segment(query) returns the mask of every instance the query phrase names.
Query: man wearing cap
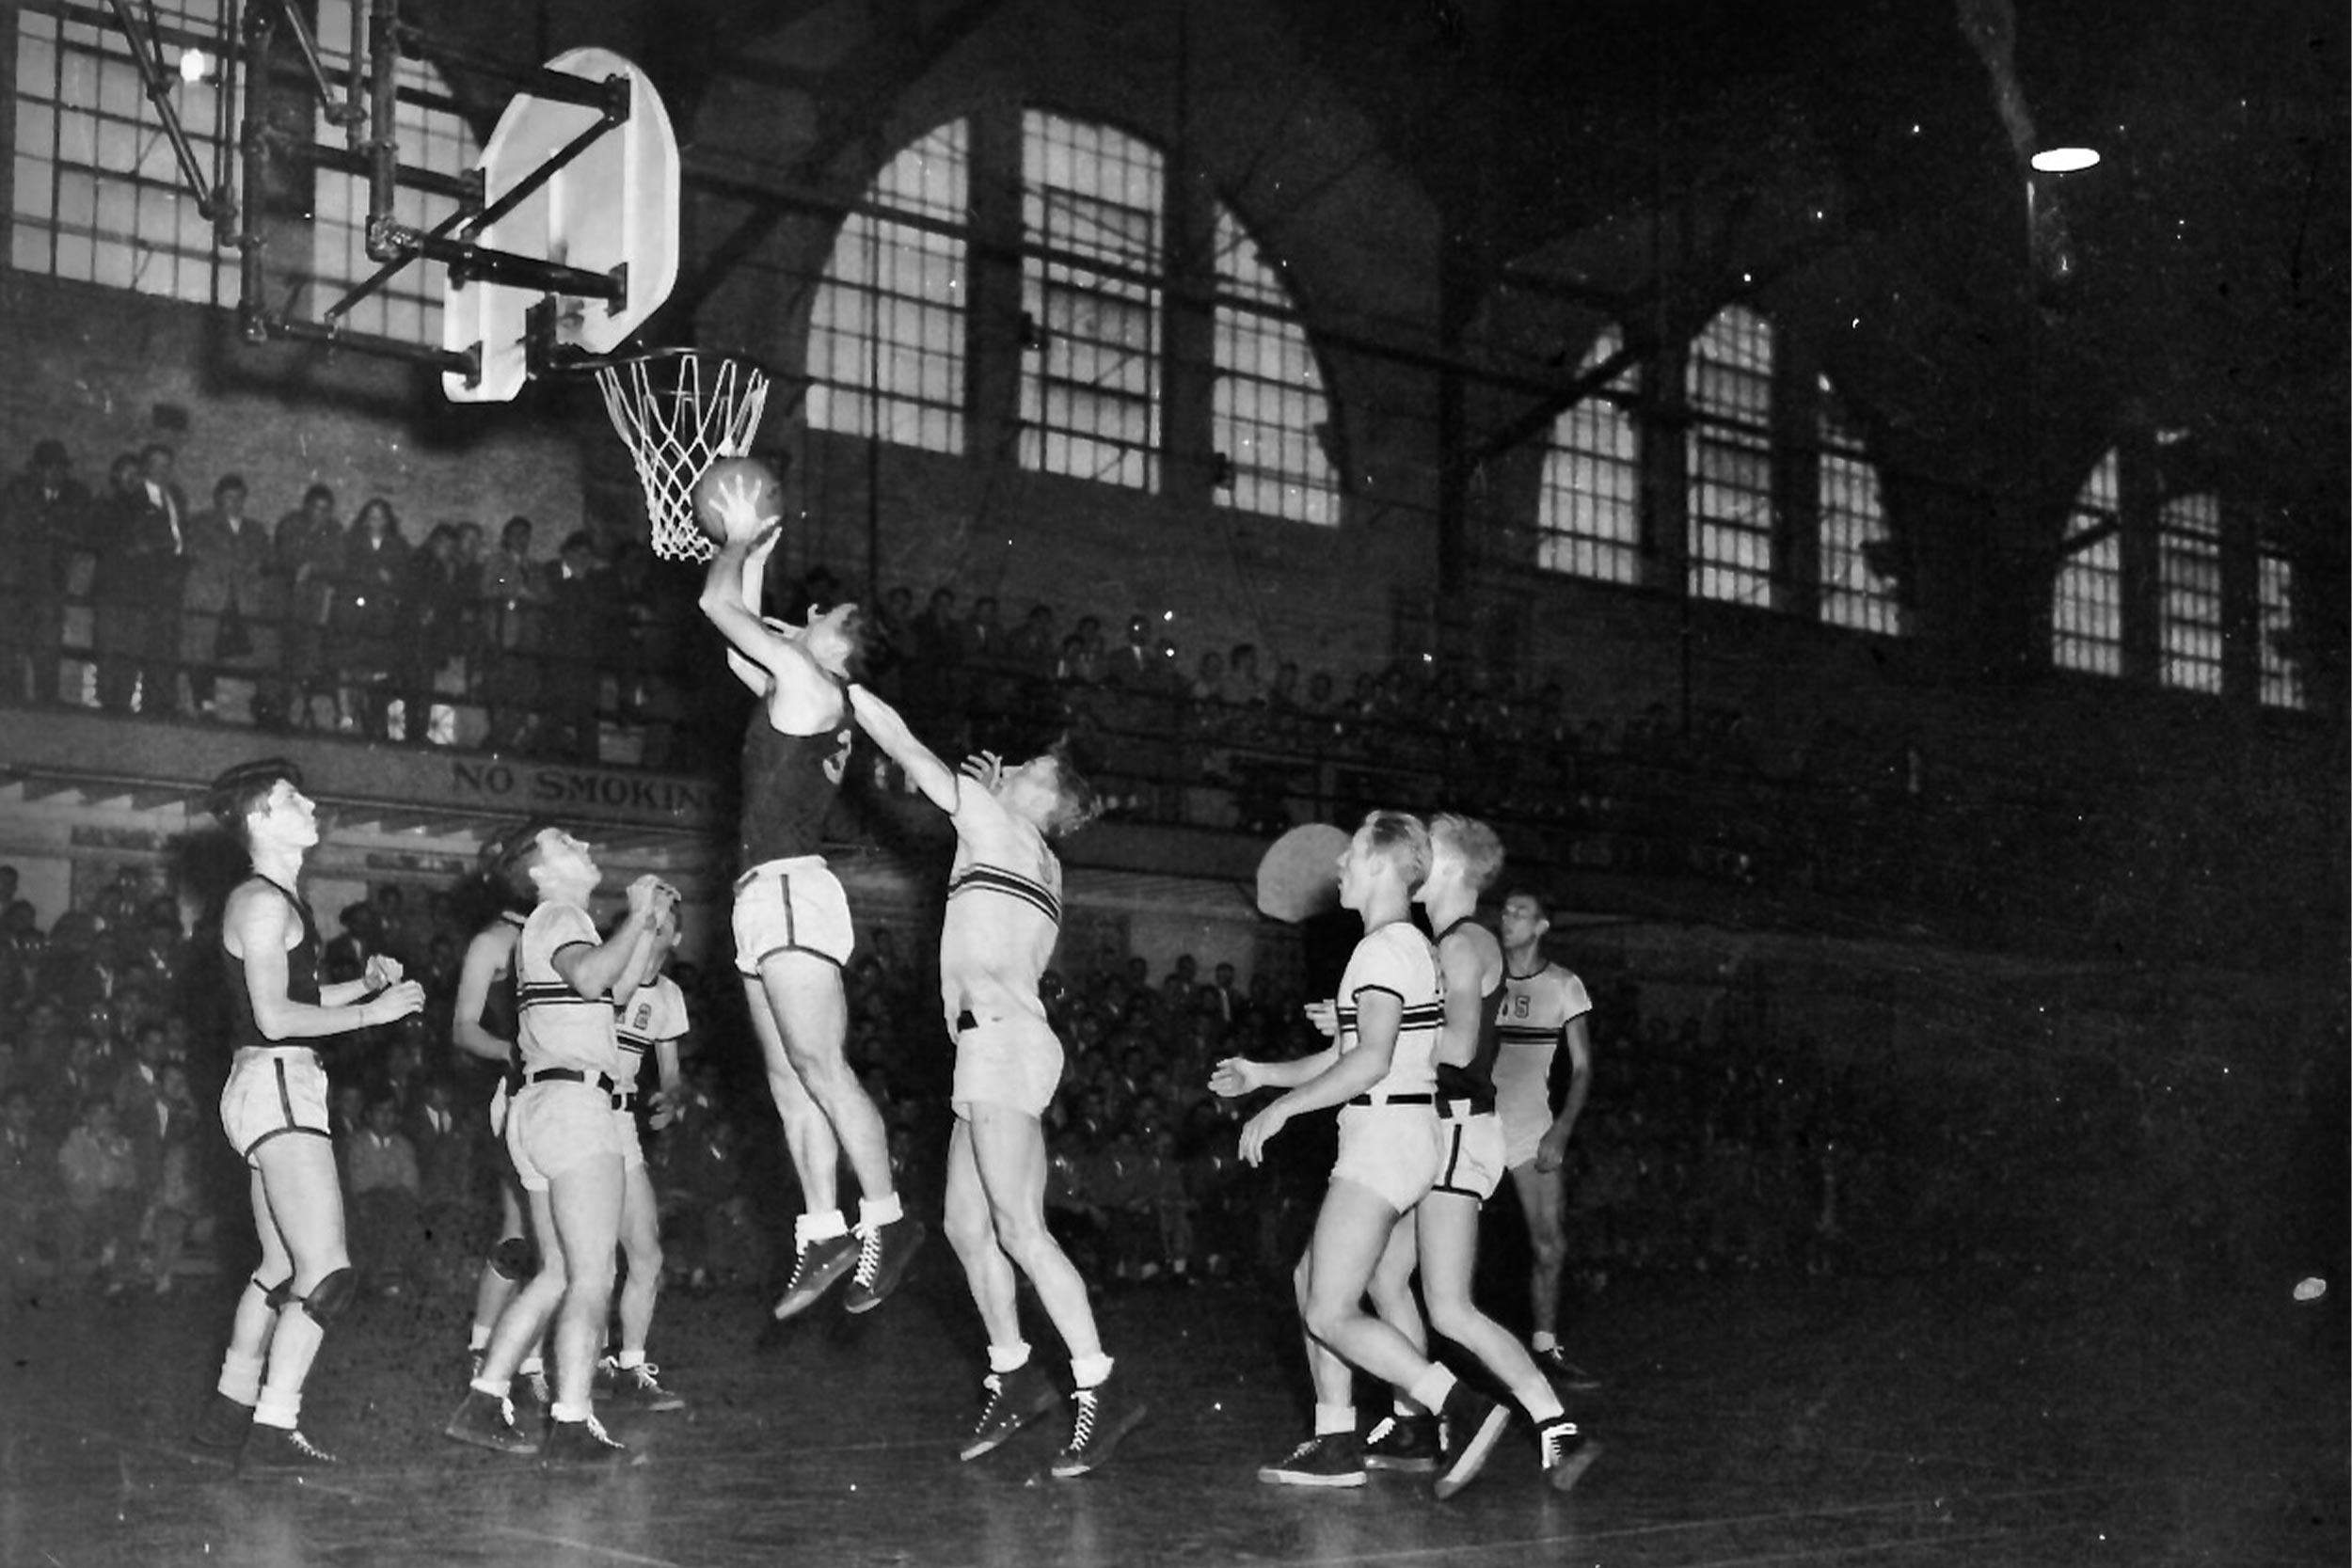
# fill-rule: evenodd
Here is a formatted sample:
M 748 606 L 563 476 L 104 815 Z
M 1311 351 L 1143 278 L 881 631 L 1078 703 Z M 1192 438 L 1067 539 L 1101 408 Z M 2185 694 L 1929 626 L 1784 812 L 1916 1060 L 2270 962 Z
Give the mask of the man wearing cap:
M 194 1434 L 206 1447 L 238 1447 L 240 1474 L 293 1472 L 333 1463 L 333 1456 L 305 1437 L 298 1425 L 304 1383 L 326 1332 L 356 1292 L 328 1117 L 326 1076 L 311 1042 L 406 1018 L 422 1008 L 422 990 L 387 958 L 373 958 L 360 979 L 321 985 L 319 931 L 297 888 L 304 853 L 319 839 L 315 811 L 292 763 L 271 758 L 232 768 L 212 786 L 211 811 L 247 849 L 251 873 L 228 895 L 220 935 L 231 978 L 230 1035 L 235 1053 L 219 1106 L 224 1130 L 246 1164 L 262 1262 L 241 1294 L 215 1393 Z

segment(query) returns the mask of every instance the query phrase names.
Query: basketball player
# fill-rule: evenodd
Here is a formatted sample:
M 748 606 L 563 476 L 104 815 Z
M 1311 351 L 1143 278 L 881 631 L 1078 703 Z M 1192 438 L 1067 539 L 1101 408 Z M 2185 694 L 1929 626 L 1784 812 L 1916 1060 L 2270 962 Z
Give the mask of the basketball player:
M 1494 1072 L 1497 1104 L 1504 1133 L 1504 1157 L 1527 1226 L 1534 1260 L 1531 1276 L 1532 1348 L 1537 1364 L 1564 1387 L 1579 1391 L 1597 1388 L 1600 1382 L 1569 1361 L 1557 1339 L 1560 1290 L 1565 1256 L 1563 1168 L 1567 1143 L 1589 1094 L 1592 1054 L 1586 1020 L 1593 1005 L 1579 976 L 1544 958 L 1541 943 L 1549 927 L 1547 907 L 1537 895 L 1521 890 L 1505 899 L 1500 925 L 1506 974 L 1498 1018 L 1500 1043 Z M 1570 1081 L 1556 1118 L 1550 1111 L 1549 1080 L 1556 1051 L 1564 1044 L 1569 1055 Z
M 612 1115 L 623 1149 L 625 1186 L 621 1243 L 627 1276 L 618 1293 L 619 1352 L 599 1364 L 596 1380 L 600 1398 L 607 1388 L 618 1407 L 649 1412 L 682 1410 L 686 1400 L 658 1382 L 659 1369 L 646 1359 L 646 1348 L 663 1268 L 657 1196 L 646 1167 L 636 1117 L 644 1064 L 649 1052 L 655 1058 L 658 1088 L 651 1093 L 650 1123 L 657 1132 L 668 1125 L 678 1102 L 680 1076 L 678 1042 L 689 1027 L 684 997 L 677 984 L 664 973 L 681 933 L 674 910 L 664 914 L 654 928 L 633 995 L 616 1006 L 616 1036 L 621 1056 Z
M 1339 1108 L 1339 1148 L 1331 1179 L 1295 1282 L 1315 1399 L 1314 1435 L 1257 1474 L 1264 1483 L 1358 1488 L 1367 1480 L 1353 1402 L 1353 1365 L 1381 1379 L 1444 1420 L 1448 1445 L 1438 1477 L 1450 1495 L 1476 1476 L 1508 1419 L 1508 1410 L 1459 1382 L 1390 1325 L 1363 1311 L 1362 1299 L 1399 1218 L 1420 1203 L 1439 1173 L 1434 1058 L 1445 1014 L 1445 981 L 1434 948 L 1411 923 L 1411 897 L 1430 868 L 1429 833 L 1418 818 L 1400 812 L 1375 811 L 1351 839 L 1338 864 L 1340 904 L 1359 913 L 1366 930 L 1345 967 L 1335 1006 L 1335 1042 L 1311 1057 L 1280 1063 L 1227 1058 L 1213 1071 L 1211 1088 L 1228 1098 L 1270 1085 L 1287 1091 L 1244 1124 L 1239 1153 L 1252 1166 L 1263 1162 L 1266 1144 L 1296 1115 Z
M 317 977 L 322 941 L 297 888 L 304 853 L 319 840 L 315 811 L 292 763 L 271 758 L 232 768 L 213 784 L 210 809 L 244 843 L 252 869 L 227 897 L 220 934 L 231 980 L 230 1036 L 234 1055 L 220 1102 L 223 1129 L 250 1171 L 249 1193 L 262 1260 L 239 1299 L 215 1395 L 198 1423 L 197 1440 L 212 1447 L 240 1446 L 240 1474 L 295 1471 L 334 1462 L 298 1429 L 304 1383 L 326 1330 L 355 1295 L 337 1166 L 329 1132 L 326 1076 L 310 1041 L 395 1022 L 421 1010 L 423 993 L 389 957 L 373 957 L 361 979 L 322 986 Z
M 1065 1054 L 1048 1022 L 1039 987 L 1060 932 L 1062 868 L 1045 841 L 1077 830 L 1095 815 L 1094 792 L 1062 757 L 1050 753 L 1008 770 L 991 754 L 971 759 L 960 776 L 928 749 L 887 704 L 856 685 L 848 693 L 856 721 L 918 789 L 949 816 L 957 834 L 940 946 L 943 1017 L 956 1051 L 945 1225 L 988 1335 L 989 1398 L 961 1457 L 968 1461 L 993 1449 L 1061 1401 L 1053 1378 L 1033 1361 L 1019 1323 L 1018 1277 L 1026 1276 L 1070 1354 L 1075 1402 L 1072 1436 L 1050 1468 L 1056 1478 L 1074 1478 L 1101 1465 L 1146 1413 L 1143 1405 L 1110 1391 L 1114 1359 L 1104 1354 L 1084 1279 L 1046 1227 L 1044 1201 L 1048 1159 L 1041 1119 L 1058 1085 Z
M 761 711 L 748 723 L 742 753 L 741 872 L 735 885 L 734 928 L 737 960 L 805 1210 L 795 1221 L 795 1270 L 772 1314 L 781 1321 L 805 1310 L 853 1266 L 846 1307 L 850 1313 L 869 1311 L 886 1299 L 926 1235 L 921 1222 L 904 1214 L 894 1184 L 884 1123 L 846 1058 L 847 1000 L 841 974 L 854 944 L 847 899 L 821 855 L 823 829 L 852 746 L 844 689 L 860 643 L 855 605 L 811 610 L 805 626 L 793 628 L 755 613 L 756 587 L 777 535 L 776 519 L 760 515 L 752 479 L 739 477 L 712 487 L 711 505 L 725 537 L 707 571 L 699 608 L 729 642 L 728 664 L 757 698 Z M 861 1188 L 859 1220 L 853 1235 L 837 1202 L 837 1164 L 845 1153 Z
M 626 1454 L 592 1414 L 594 1373 L 606 1335 L 626 1196 L 624 1152 L 613 1112 L 620 1065 L 614 1010 L 632 997 L 656 929 L 675 902 L 676 893 L 647 874 L 629 884 L 627 915 L 609 938 L 599 939 L 588 904 L 602 879 L 588 846 L 559 827 L 547 826 L 509 845 L 500 868 L 513 885 L 532 884 L 537 900 L 514 945 L 522 1084 L 507 1110 L 505 1138 L 531 1208 L 541 1268 L 501 1315 L 469 1393 L 443 1431 L 452 1438 L 510 1452 L 540 1451 L 548 1463 L 607 1462 Z M 534 1442 L 516 1425 L 506 1393 L 518 1364 L 553 1316 L 553 1397 L 545 1444 Z
M 511 959 L 532 900 L 527 892 L 517 895 L 496 869 L 505 843 L 495 837 L 483 847 L 481 879 L 501 903 L 498 915 L 471 938 L 462 960 L 453 1011 L 452 1038 L 457 1049 L 501 1069 L 501 1081 L 488 1107 L 492 1131 L 500 1139 L 500 1217 L 498 1238 L 482 1268 L 469 1339 L 470 1371 L 477 1375 L 495 1323 L 531 1270 L 531 1251 L 525 1228 L 525 1203 L 503 1147 L 505 1117 L 516 1084 L 516 1013 Z M 546 1388 L 541 1352 L 536 1347 L 518 1370 L 536 1392 Z
M 1425 1352 L 1429 1327 L 1473 1354 L 1516 1399 L 1535 1424 L 1544 1474 L 1556 1491 L 1572 1488 L 1598 1450 L 1566 1417 L 1558 1394 L 1518 1338 L 1477 1307 L 1471 1296 L 1481 1207 L 1495 1193 L 1504 1171 L 1504 1136 L 1492 1085 L 1505 964 L 1498 941 L 1475 918 L 1479 895 L 1500 872 L 1504 855 L 1501 841 L 1486 824 L 1452 814 L 1432 818 L 1430 873 L 1414 897 L 1427 911 L 1445 981 L 1445 1024 L 1437 1053 L 1436 1079 L 1442 1157 L 1437 1180 L 1413 1212 L 1413 1223 L 1395 1227 L 1370 1290 L 1378 1315 Z M 1444 1447 L 1434 1418 L 1400 1400 L 1398 1414 L 1376 1426 L 1366 1444 L 1366 1467 L 1436 1470 Z M 1425 1328 L 1414 1301 L 1411 1280 L 1417 1265 L 1430 1321 Z M 1452 1494 L 1441 1476 L 1437 1488 L 1440 1499 Z

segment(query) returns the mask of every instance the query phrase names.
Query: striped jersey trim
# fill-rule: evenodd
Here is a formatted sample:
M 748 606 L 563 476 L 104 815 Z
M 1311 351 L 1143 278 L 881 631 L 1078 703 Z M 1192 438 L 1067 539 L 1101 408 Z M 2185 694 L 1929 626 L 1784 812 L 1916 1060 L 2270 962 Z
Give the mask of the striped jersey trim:
M 1058 926 L 1062 918 L 1061 903 L 1054 891 L 1041 883 L 1001 867 L 974 863 L 951 880 L 947 893 L 949 900 L 964 893 L 990 892 L 1010 896 L 1031 905 Z
M 1498 1026 L 1498 1037 L 1502 1044 L 1520 1046 L 1556 1044 L 1565 1025 L 1555 1024 L 1547 1027 L 1503 1024 Z

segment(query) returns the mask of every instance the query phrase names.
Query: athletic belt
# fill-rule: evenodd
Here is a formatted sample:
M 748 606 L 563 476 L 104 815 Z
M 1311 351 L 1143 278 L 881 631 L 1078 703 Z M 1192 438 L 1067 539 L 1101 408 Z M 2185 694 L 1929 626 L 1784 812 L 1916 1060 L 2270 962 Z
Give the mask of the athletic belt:
M 600 1071 L 592 1074 L 583 1069 L 565 1068 L 533 1069 L 525 1075 L 526 1085 L 551 1081 L 588 1084 L 618 1101 L 617 1086 L 612 1078 Z
M 1438 1101 L 1438 1114 L 1442 1120 L 1464 1120 L 1482 1115 L 1493 1113 L 1496 1107 L 1493 1101 L 1475 1098 L 1448 1098 Z
M 1359 1095 L 1350 1100 L 1347 1104 L 1360 1106 L 1397 1105 L 1427 1105 L 1433 1103 L 1436 1097 L 1430 1093 L 1388 1094 L 1377 1098 L 1370 1094 Z
M 635 1110 L 639 1100 L 638 1092 L 634 1090 L 614 1092 L 612 1096 L 613 1108 L 617 1111 L 630 1112 Z

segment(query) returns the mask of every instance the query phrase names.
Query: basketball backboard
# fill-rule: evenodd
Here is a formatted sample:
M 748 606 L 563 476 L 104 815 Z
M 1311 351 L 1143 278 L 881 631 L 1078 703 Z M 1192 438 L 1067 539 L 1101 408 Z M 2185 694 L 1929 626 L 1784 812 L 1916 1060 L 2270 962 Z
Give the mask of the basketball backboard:
M 443 391 L 452 402 L 510 401 L 537 368 L 534 353 L 569 351 L 591 356 L 610 355 L 662 303 L 676 281 L 680 175 L 676 140 L 660 94 L 641 70 L 610 50 L 580 47 L 549 60 L 537 87 L 518 92 L 501 118 L 483 154 L 484 207 L 455 235 L 481 259 L 538 261 L 550 276 L 534 278 L 529 266 L 503 268 L 452 259 L 443 298 L 443 347 L 474 357 L 475 373 L 443 372 Z M 532 312 L 545 306 L 552 319 L 534 325 Z M 575 79 L 580 90 L 550 90 Z

